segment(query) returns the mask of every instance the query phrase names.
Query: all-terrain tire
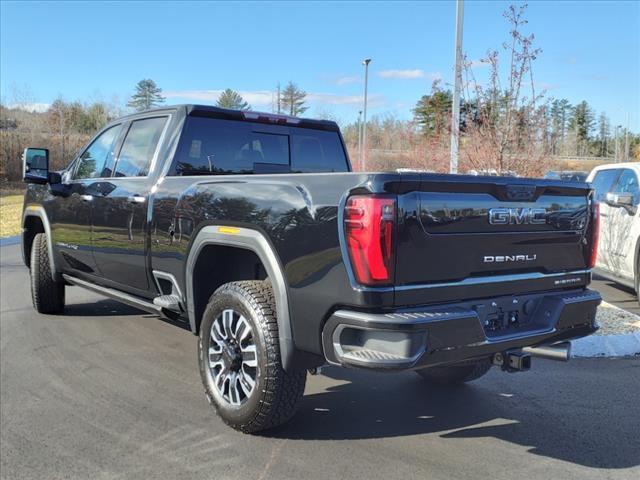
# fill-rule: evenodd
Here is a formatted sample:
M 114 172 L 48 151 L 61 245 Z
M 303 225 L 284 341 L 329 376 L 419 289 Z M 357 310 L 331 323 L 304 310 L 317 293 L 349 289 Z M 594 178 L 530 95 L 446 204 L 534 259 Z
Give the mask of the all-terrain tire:
M 53 278 L 48 249 L 48 241 L 46 233 L 37 233 L 33 239 L 30 261 L 30 272 L 32 303 L 34 307 L 39 313 L 46 314 L 60 313 L 64 310 L 65 302 L 65 286 L 63 282 L 57 281 Z
M 478 379 L 487 373 L 490 369 L 492 365 L 490 359 L 471 362 L 465 362 L 464 364 L 445 366 L 439 366 L 418 370 L 415 372 L 430 383 L 442 385 L 449 385 L 469 382 Z
M 208 400 L 212 404 L 223 421 L 234 429 L 247 433 L 252 433 L 273 428 L 286 422 L 294 415 L 303 396 L 306 380 L 306 370 L 286 372 L 282 369 L 275 302 L 271 285 L 268 281 L 241 281 L 228 283 L 218 288 L 210 298 L 201 322 L 198 346 L 198 357 L 201 377 Z M 251 325 L 256 349 L 257 365 L 255 373 L 255 386 L 251 394 L 239 405 L 233 405 L 222 398 L 214 383 L 213 373 L 209 361 L 209 350 L 213 322 L 228 309 L 236 311 L 244 317 Z

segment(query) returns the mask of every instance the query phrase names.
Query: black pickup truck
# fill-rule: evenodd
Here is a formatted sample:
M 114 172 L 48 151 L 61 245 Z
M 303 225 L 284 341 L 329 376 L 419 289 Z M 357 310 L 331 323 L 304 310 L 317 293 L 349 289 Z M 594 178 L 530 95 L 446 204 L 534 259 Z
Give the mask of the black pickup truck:
M 509 372 L 527 370 L 534 356 L 568 360 L 569 340 L 594 333 L 599 294 L 588 289 L 597 247 L 598 215 L 589 185 L 551 180 L 414 173 L 353 173 L 336 123 L 186 104 L 122 117 L 103 128 L 62 172 L 48 171 L 48 150 L 29 148 L 24 153 L 24 178 L 30 184 L 25 197 L 22 244 L 25 264 L 30 268 L 33 305 L 39 313 L 62 313 L 67 285 L 80 286 L 166 318 L 198 335 L 199 368 L 207 396 L 225 422 L 240 431 L 255 432 L 283 423 L 293 415 L 303 395 L 307 373 L 327 364 L 387 371 L 412 370 L 431 383 L 463 382 L 479 378 L 494 364 Z

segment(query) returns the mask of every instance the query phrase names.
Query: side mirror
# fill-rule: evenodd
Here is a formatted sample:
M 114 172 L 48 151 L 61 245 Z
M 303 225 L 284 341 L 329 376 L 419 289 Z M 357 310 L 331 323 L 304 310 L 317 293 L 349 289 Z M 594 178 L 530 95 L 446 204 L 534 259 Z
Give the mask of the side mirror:
M 618 193 L 612 192 L 614 193 L 607 193 L 606 197 L 606 201 L 610 206 L 615 207 L 634 207 L 634 194 L 625 192 Z
M 607 193 L 605 202 L 612 207 L 623 208 L 632 216 L 636 214 L 637 208 L 634 197 L 634 194 L 629 192 L 614 192 L 610 193 Z
M 25 148 L 23 155 L 23 181 L 27 183 L 44 184 L 49 183 L 49 152 L 47 149 L 35 148 Z

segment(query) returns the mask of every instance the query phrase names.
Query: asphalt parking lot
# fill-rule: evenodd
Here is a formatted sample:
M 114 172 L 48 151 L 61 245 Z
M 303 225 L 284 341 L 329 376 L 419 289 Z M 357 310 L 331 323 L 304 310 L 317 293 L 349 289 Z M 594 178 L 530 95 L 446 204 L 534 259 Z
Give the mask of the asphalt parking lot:
M 5 479 L 41 478 L 158 478 L 275 479 L 356 478 L 503 479 L 524 478 L 603 479 L 640 479 L 640 401 L 640 359 L 589 359 L 560 363 L 536 360 L 531 372 L 512 375 L 494 371 L 475 383 L 456 388 L 430 389 L 414 374 L 380 374 L 331 368 L 322 375 L 309 377 L 301 410 L 290 424 L 258 437 L 235 433 L 218 420 L 204 398 L 196 366 L 196 339 L 188 332 L 143 313 L 76 288 L 69 288 L 65 316 L 36 315 L 30 304 L 28 275 L 19 258 L 19 245 L 0 248 L 0 422 L 0 476 Z
M 594 289 L 600 292 L 606 301 L 618 307 L 640 316 L 640 305 L 638 302 L 636 294 L 629 288 L 595 275 L 590 288 Z

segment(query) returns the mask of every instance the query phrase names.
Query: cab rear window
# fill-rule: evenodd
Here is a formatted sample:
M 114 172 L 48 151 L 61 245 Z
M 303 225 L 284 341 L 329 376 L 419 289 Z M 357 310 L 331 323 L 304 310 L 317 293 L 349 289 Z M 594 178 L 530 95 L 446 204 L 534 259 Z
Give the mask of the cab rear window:
M 179 144 L 169 175 L 196 175 L 274 173 L 347 172 L 348 168 L 346 156 L 338 132 L 231 120 L 224 120 L 202 117 L 188 117 L 185 123 Z

